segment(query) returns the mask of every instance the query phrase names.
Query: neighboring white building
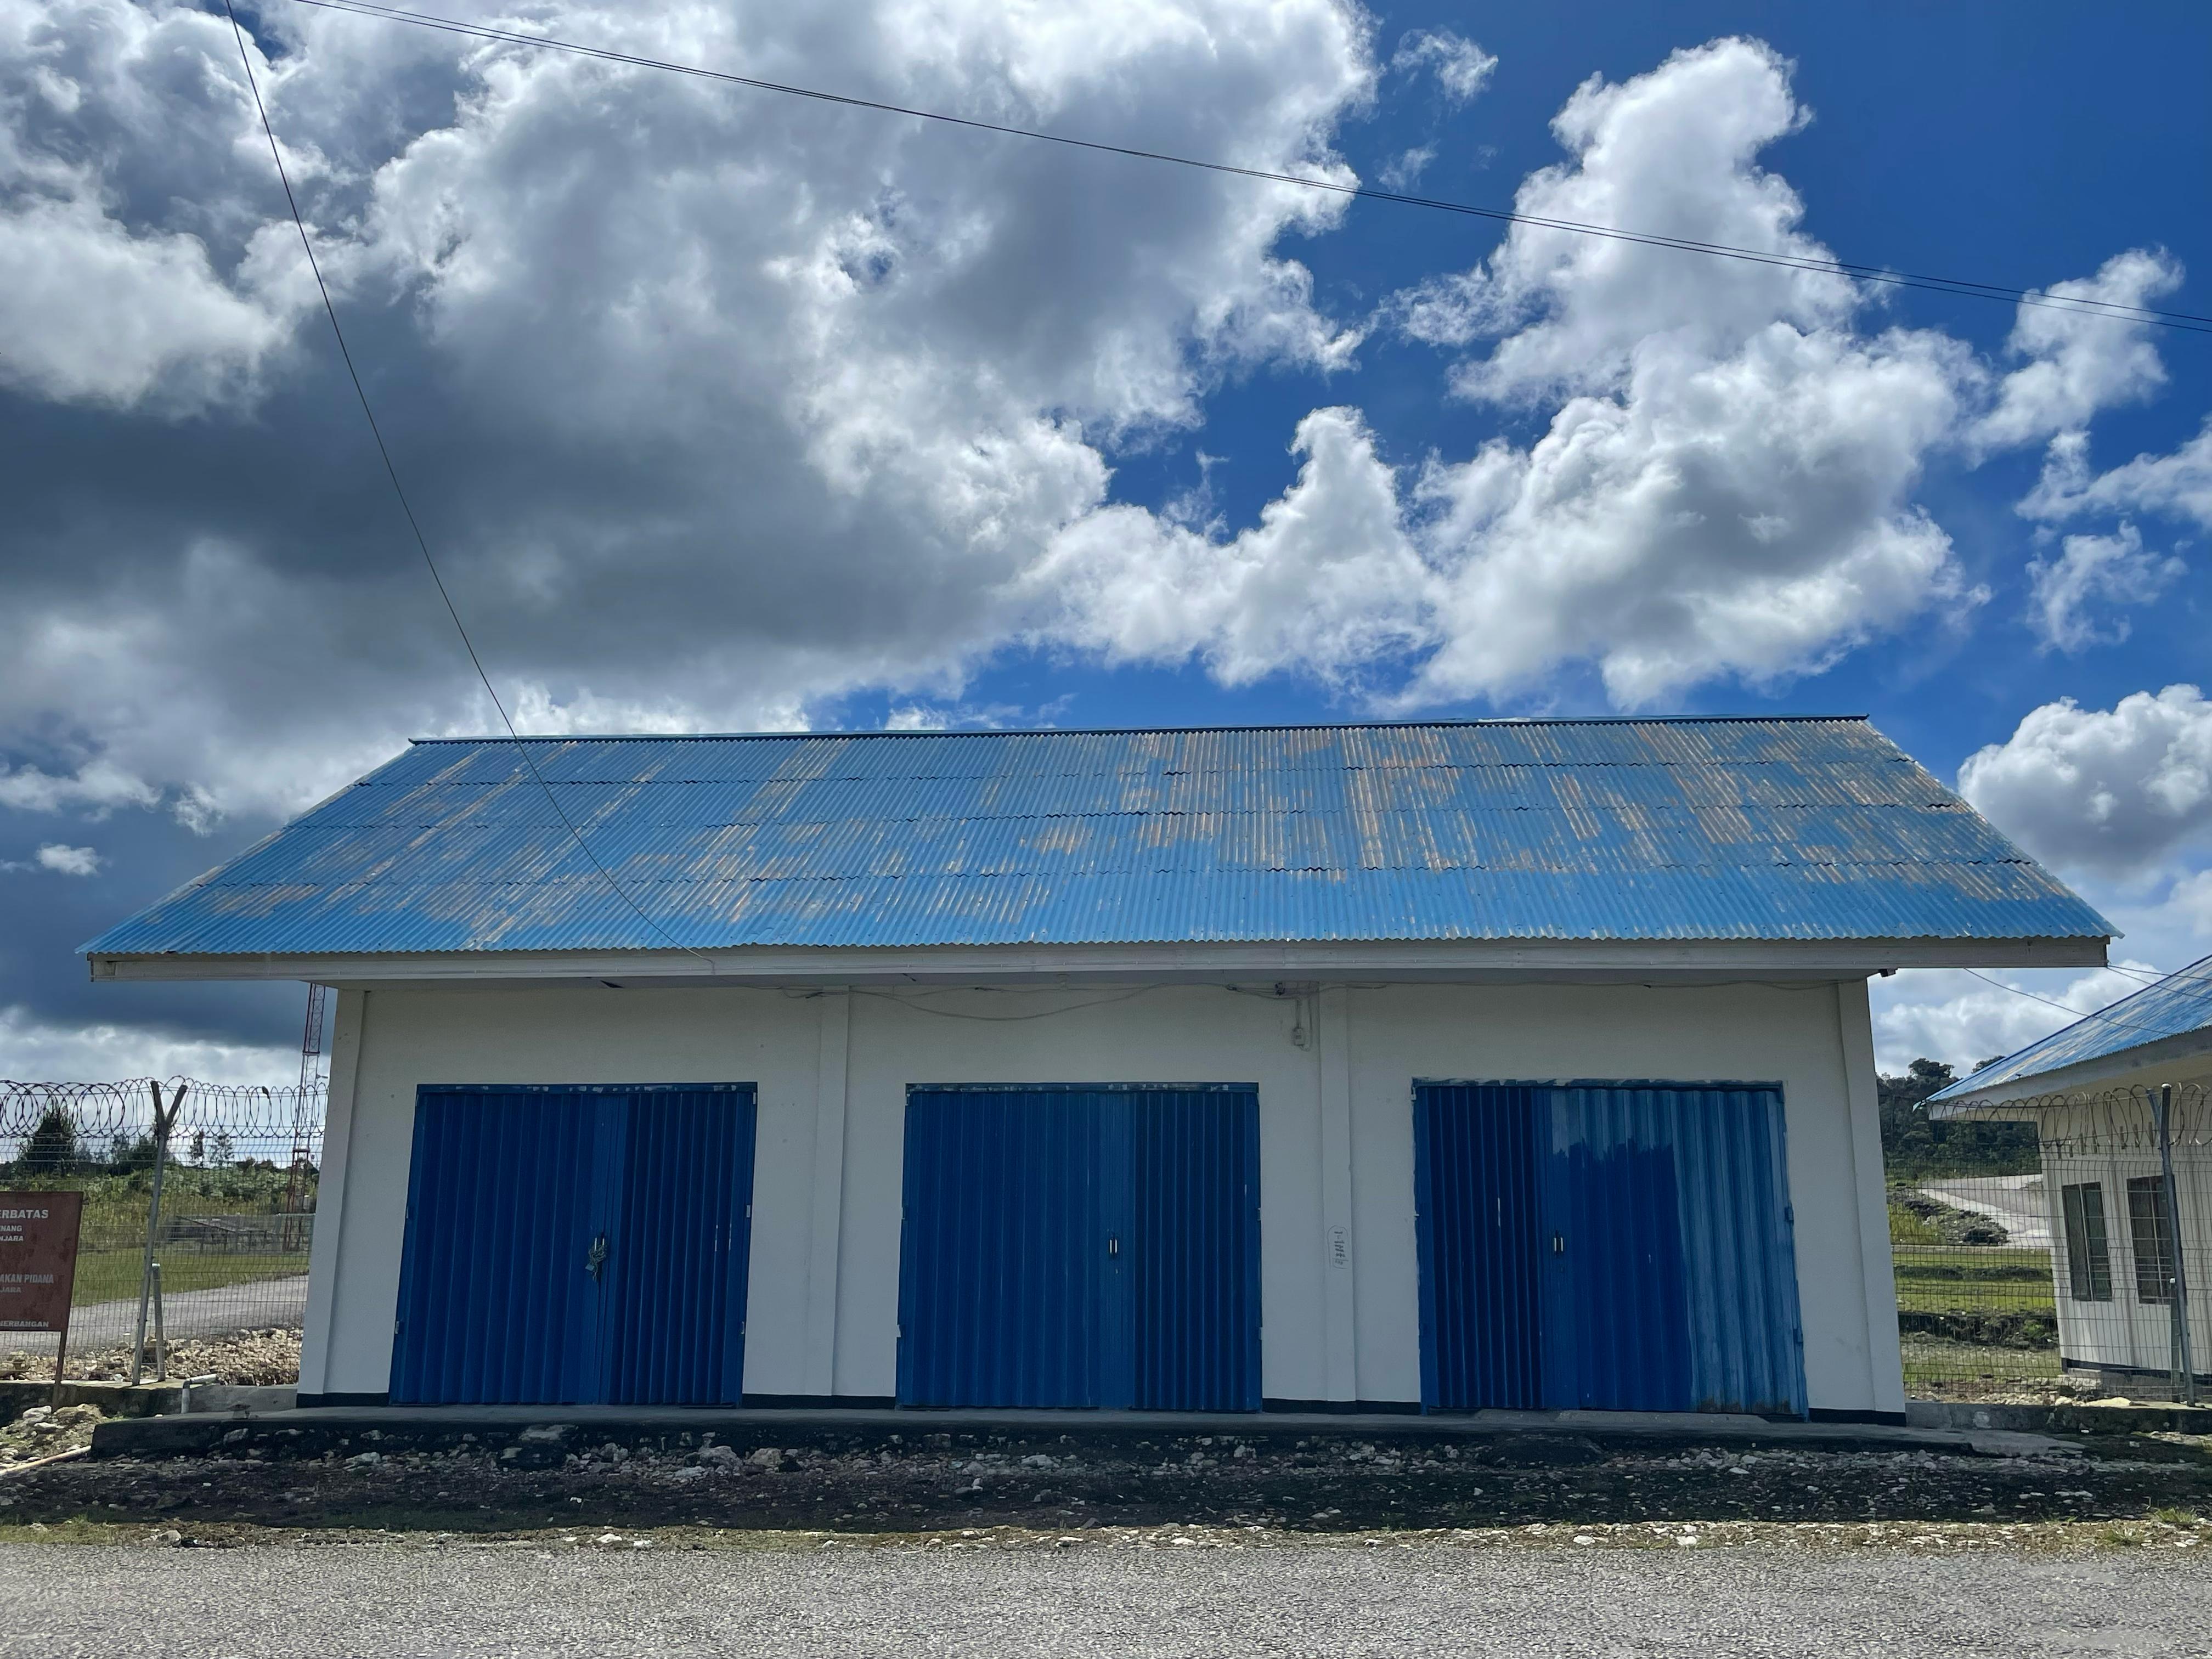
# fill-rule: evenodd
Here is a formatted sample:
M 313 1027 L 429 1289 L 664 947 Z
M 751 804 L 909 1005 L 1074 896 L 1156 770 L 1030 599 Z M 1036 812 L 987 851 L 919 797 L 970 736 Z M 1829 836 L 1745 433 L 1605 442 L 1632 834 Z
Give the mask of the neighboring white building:
M 1904 1412 L 1865 979 L 1897 967 L 2101 963 L 2110 927 L 1861 720 L 1447 722 L 1248 730 L 529 740 L 426 743 L 87 948 L 95 979 L 294 978 L 337 988 L 330 1106 L 302 1369 L 302 1403 L 502 1401 L 1401 1410 L 1547 1406 L 1729 1409 L 1874 1420 Z
M 2100 1374 L 2111 1388 L 2124 1392 L 2171 1380 L 2177 1368 L 2176 1282 L 2188 1311 L 2190 1364 L 2201 1386 L 2212 1386 L 2212 957 L 2205 958 L 1958 1082 L 1930 1098 L 1930 1116 L 2027 1121 L 2038 1126 L 2051 1238 L 2061 1359 L 2067 1370 Z M 2166 1106 L 2166 1147 L 2160 1146 L 2159 1110 L 2162 1094 Z M 2170 1158 L 2174 1188 L 2169 1196 L 2165 1172 Z

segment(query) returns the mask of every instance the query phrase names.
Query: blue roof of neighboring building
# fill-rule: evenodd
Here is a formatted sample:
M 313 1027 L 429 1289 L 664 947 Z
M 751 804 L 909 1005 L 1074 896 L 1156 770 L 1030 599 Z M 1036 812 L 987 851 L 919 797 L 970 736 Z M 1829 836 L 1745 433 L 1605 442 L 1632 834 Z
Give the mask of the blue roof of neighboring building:
M 801 946 L 896 946 L 1167 942 L 1489 939 L 1750 940 L 2104 939 L 2112 927 L 1861 718 L 1513 721 L 1228 729 L 530 738 L 543 790 L 507 739 L 424 741 L 248 851 L 84 946 L 88 953 L 335 953 Z M 574 842 L 561 815 L 666 936 L 646 926 Z
M 2212 957 L 2208 957 L 1984 1067 L 1929 1097 L 1934 1104 L 2212 1027 Z

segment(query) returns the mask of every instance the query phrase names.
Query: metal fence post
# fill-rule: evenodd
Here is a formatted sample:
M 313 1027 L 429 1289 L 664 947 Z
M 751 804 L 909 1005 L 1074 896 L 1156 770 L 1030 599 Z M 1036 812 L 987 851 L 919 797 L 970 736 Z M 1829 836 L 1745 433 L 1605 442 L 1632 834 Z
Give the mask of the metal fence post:
M 141 1291 L 136 1324 L 130 1382 L 134 1388 L 143 1381 L 144 1350 L 150 1299 L 155 1285 L 155 1253 L 156 1249 L 162 1189 L 170 1133 L 188 1085 L 179 1082 L 165 1111 L 159 1081 L 150 1081 L 154 1103 L 154 1158 L 149 1222 L 142 1267 Z
M 155 1382 L 166 1383 L 167 1377 L 166 1331 L 161 1263 L 156 1261 L 152 1264 L 152 1310 L 156 1368 Z
M 2190 1407 L 2197 1403 L 2189 1321 L 2188 1301 L 2178 1188 L 2172 1155 L 2170 1116 L 2173 1090 L 2171 1084 L 2160 1085 L 2156 1098 L 2155 1120 L 2168 1231 L 2168 1244 L 2172 1282 L 2169 1304 L 2176 1398 Z

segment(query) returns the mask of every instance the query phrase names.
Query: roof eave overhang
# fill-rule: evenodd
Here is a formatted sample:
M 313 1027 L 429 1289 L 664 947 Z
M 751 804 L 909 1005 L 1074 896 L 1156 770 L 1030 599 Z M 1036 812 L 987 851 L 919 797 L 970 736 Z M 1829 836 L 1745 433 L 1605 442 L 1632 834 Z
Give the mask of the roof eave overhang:
M 2069 1098 L 2160 1079 L 2156 1075 L 2181 1062 L 2199 1057 L 2212 1058 L 2212 1027 L 2203 1027 L 2095 1057 L 1929 1103 L 1930 1115 L 1939 1121 L 1970 1116 L 1985 1118 L 2002 1113 L 2021 1120 L 2031 1119 L 2039 1111 L 2063 1107 Z
M 645 984 L 988 982 L 1062 982 L 1080 980 L 1209 981 L 1256 976 L 1316 980 L 1631 979 L 1654 974 L 1832 979 L 1863 976 L 1900 968 L 2102 966 L 2108 940 L 2091 938 L 2007 939 L 1261 941 L 902 947 L 739 947 L 697 952 L 669 950 L 355 953 L 90 954 L 88 963 L 94 981 L 135 981 L 293 980 L 337 985 L 443 985 L 617 981 Z

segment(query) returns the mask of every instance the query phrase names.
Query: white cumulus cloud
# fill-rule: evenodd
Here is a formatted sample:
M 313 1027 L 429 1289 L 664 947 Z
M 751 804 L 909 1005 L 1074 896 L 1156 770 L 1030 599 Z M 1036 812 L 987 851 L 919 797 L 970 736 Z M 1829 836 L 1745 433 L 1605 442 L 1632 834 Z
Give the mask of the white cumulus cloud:
M 287 7 L 256 19 L 263 88 L 388 434 L 489 670 L 531 729 L 792 726 L 820 703 L 865 688 L 951 697 L 988 653 L 1042 631 L 1037 563 L 1111 500 L 1115 456 L 1188 431 L 1222 380 L 1265 365 L 1330 373 L 1351 365 L 1362 328 L 1326 314 L 1288 240 L 1335 224 L 1346 204 L 1325 192 L 1163 170 L 515 47 Z M 62 520 L 0 538 L 12 603 L 0 611 L 0 805 L 165 800 L 198 827 L 230 812 L 295 811 L 416 734 L 496 728 L 392 503 L 324 333 L 299 329 L 304 270 L 226 23 L 173 0 L 0 1 L 0 157 L 30 249 L 0 300 L 0 370 L 26 398 L 129 404 L 143 421 L 55 464 Z M 1376 83 L 1368 20 L 1334 0 L 1146 0 L 1098 16 L 981 1 L 856 0 L 782 11 L 665 0 L 630 8 L 556 3 L 531 14 L 550 33 L 987 118 L 1104 135 L 1350 182 L 1330 135 Z M 1224 663 L 1282 650 L 1255 619 Z
M 1403 38 L 1392 59 L 1391 67 L 1401 72 L 1430 67 L 1448 99 L 1455 103 L 1468 102 L 1485 90 L 1498 66 L 1498 58 L 1484 51 L 1479 45 L 1449 30 L 1410 32 Z
M 1467 461 L 1432 460 L 1419 483 L 1420 546 L 1443 575 L 1436 628 L 1442 642 L 1413 681 L 1407 701 L 1453 699 L 1529 685 L 1565 661 L 1594 661 L 1616 702 L 1640 705 L 1720 675 L 1760 682 L 1822 667 L 1850 647 L 1936 605 L 1959 611 L 1982 599 L 1960 576 L 1947 533 L 1911 500 L 1929 453 L 1950 436 L 1978 369 L 1958 343 L 1934 332 L 1855 328 L 1864 296 L 1843 277 L 1765 264 L 1719 261 L 1517 223 L 1483 266 L 1401 295 L 1389 311 L 1408 335 L 1448 347 L 1474 347 L 1454 376 L 1462 395 L 1508 410 L 1553 408 L 1546 432 L 1527 447 L 1498 438 Z M 1595 76 L 1578 88 L 1553 125 L 1571 160 L 1529 176 L 1516 200 L 1521 212 L 1825 258 L 1826 251 L 1799 229 L 1803 204 L 1785 180 L 1759 166 L 1759 151 L 1803 124 L 1784 60 L 1759 43 L 1733 39 L 1674 55 L 1656 70 L 1615 85 Z
M 2125 523 L 2112 536 L 2067 536 L 2057 557 L 2034 560 L 2029 566 L 2032 625 L 2046 647 L 2069 652 L 2125 641 L 2130 627 L 2124 616 L 2099 620 L 2095 607 L 2144 605 L 2157 599 L 2187 568 L 2180 559 L 2144 549 L 2138 530 Z
M 1959 789 L 1978 809 L 2068 880 L 2126 939 L 2112 952 L 2116 969 L 1996 971 L 1980 976 L 1959 970 L 1908 971 L 1872 982 L 1877 1041 L 1885 1070 L 1923 1054 L 1960 1068 L 2032 1042 L 2073 1021 L 2067 1009 L 2089 1013 L 2141 988 L 2147 975 L 2182 967 L 2212 949 L 2212 707 L 2192 685 L 2127 696 L 2109 710 L 2085 709 L 2064 698 L 2033 710 L 2008 739 L 1972 755 L 1960 771 Z
M 158 788 L 106 758 L 89 758 L 73 771 L 52 772 L 32 765 L 9 769 L 0 763 L 0 805 L 21 811 L 52 813 L 73 808 L 90 810 L 95 816 L 119 806 L 152 806 L 161 798 Z M 20 659 L 13 666 L 19 670 L 23 666 Z
M 179 1076 L 210 1083 L 257 1086 L 297 1085 L 301 1061 L 297 1049 L 207 1040 L 146 1027 L 101 1022 L 74 1023 L 44 1020 L 21 1005 L 0 1006 L 0 1078 L 25 1082 L 112 1082 L 140 1078 Z
M 2038 441 L 2057 433 L 2081 428 L 2106 408 L 2145 398 L 2165 383 L 2166 374 L 2146 325 L 2105 314 L 2026 303 L 2019 307 L 2008 348 L 2015 356 L 2027 360 L 2000 381 L 1994 406 L 1974 425 L 1974 441 L 1988 449 Z M 2137 249 L 2112 257 L 2093 277 L 2055 283 L 2044 292 L 2049 296 L 2142 307 L 2177 288 L 2183 275 L 2180 264 L 2161 251 Z
M 2199 432 L 2171 453 L 2160 456 L 2144 454 L 2101 474 L 2092 473 L 2086 433 L 2062 434 L 2052 441 L 2038 487 L 2020 504 L 2023 514 L 2055 522 L 2095 512 L 2142 511 L 2188 520 L 2212 531 L 2212 418 Z
M 2124 696 L 2110 710 L 2086 709 L 2065 697 L 2032 710 L 2004 743 L 1986 746 L 1968 758 L 1959 772 L 1959 789 L 1972 805 L 2039 859 L 2117 879 L 2148 879 L 2169 870 L 2177 854 L 2212 843 L 2212 706 L 2196 685 L 2179 684 Z
M 0 5 L 0 385 L 56 401 L 191 412 L 258 389 L 264 363 L 288 343 L 296 320 L 317 302 L 289 223 L 227 206 L 220 182 L 239 167 L 235 143 L 249 114 L 243 82 L 207 70 L 217 52 L 234 49 L 223 19 L 188 6 L 78 0 L 57 7 L 14 3 Z M 164 134 L 167 154 L 123 160 L 133 135 L 154 129 Z
M 1983 977 L 1953 969 L 1905 970 L 1870 983 L 1878 1068 L 1886 1073 L 1902 1073 L 1916 1057 L 1948 1062 L 1960 1077 L 1983 1060 L 2012 1053 L 2144 987 L 2148 965 L 2124 955 L 2115 958 L 2120 965 L 2139 970 L 2133 975 L 2110 969 L 2086 969 L 2074 975 L 1996 973 Z
M 1376 455 L 1372 435 L 1352 409 L 1316 410 L 1299 424 L 1294 447 L 1306 458 L 1295 485 L 1263 509 L 1259 525 L 1227 538 L 1132 507 L 1091 513 L 1061 532 L 1032 575 L 1054 635 L 1100 652 L 1110 661 L 1175 661 L 1199 654 L 1224 684 L 1243 684 L 1291 666 L 1342 678 L 1384 653 L 1425 644 L 1435 581 L 1402 529 L 1395 474 Z
M 74 847 L 60 843 L 49 843 L 40 846 L 34 856 L 37 866 L 44 870 L 69 876 L 88 877 L 97 874 L 104 861 L 95 849 L 88 847 Z

